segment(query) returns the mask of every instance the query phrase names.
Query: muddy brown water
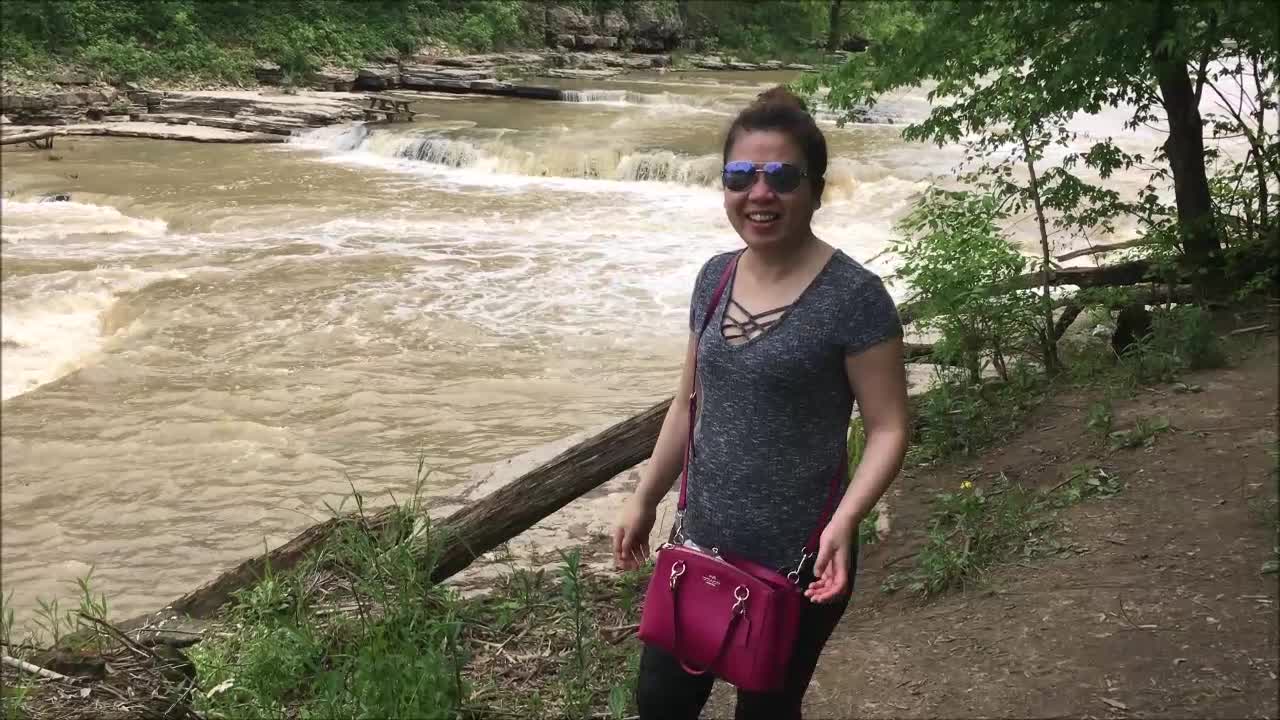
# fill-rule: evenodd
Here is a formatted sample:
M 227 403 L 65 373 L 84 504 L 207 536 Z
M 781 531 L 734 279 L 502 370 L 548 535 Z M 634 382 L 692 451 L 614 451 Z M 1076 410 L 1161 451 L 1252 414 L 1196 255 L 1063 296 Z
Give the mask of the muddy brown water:
M 29 618 L 37 597 L 67 599 L 90 566 L 118 618 L 149 610 L 322 517 L 354 487 L 372 498 L 410 491 L 419 453 L 432 471 L 427 493 L 443 504 L 471 468 L 621 419 L 670 393 L 686 331 L 688 293 L 697 268 L 712 253 L 737 247 L 715 186 L 720 136 L 737 108 L 787 75 L 706 73 L 569 82 L 577 102 L 552 103 L 442 95 L 423 97 L 416 122 L 372 129 L 349 125 L 312 131 L 286 145 L 246 146 L 67 137 L 54 151 L 13 150 L 2 153 L 2 354 L 3 584 L 21 618 Z M 896 123 L 837 126 L 824 117 L 832 157 L 827 200 L 815 218 L 818 234 L 884 275 L 894 268 L 882 251 L 895 223 L 932 178 L 950 173 L 962 151 L 903 142 L 900 127 L 928 110 L 922 93 L 897 95 L 876 110 Z M 567 536 L 605 529 L 609 513 L 590 513 Z M 1080 120 L 1086 130 L 1121 131 L 1118 116 Z M 1128 133 L 1125 141 L 1147 149 L 1159 137 Z M 39 202 L 53 192 L 70 192 L 72 202 Z

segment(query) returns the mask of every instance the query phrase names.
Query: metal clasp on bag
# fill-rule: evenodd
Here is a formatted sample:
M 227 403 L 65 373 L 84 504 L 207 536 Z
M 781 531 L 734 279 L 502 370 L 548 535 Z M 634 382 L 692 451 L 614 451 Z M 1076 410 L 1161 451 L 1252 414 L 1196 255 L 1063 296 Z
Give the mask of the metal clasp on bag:
M 676 587 L 678 579 L 684 574 L 687 568 L 685 562 L 681 560 L 677 560 L 672 566 L 670 577 L 670 587 L 673 592 Z
M 741 615 L 745 613 L 746 609 L 746 602 L 750 595 L 750 589 L 744 586 L 740 585 L 734 589 L 734 595 L 736 602 L 732 609 L 733 614 Z
M 798 563 L 794 570 L 790 571 L 787 575 L 788 580 L 797 585 L 799 584 L 800 576 L 806 562 L 812 558 L 816 558 L 816 553 L 810 553 L 806 550 L 804 550 Z

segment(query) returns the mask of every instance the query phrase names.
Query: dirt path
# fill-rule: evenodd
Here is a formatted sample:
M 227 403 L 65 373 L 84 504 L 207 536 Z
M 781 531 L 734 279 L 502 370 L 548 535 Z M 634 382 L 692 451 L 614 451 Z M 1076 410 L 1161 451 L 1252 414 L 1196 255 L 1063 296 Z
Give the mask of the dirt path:
M 1115 429 L 1131 427 L 1138 417 L 1166 416 L 1173 427 L 1149 447 L 1114 451 L 1085 425 L 1093 393 L 1074 392 L 1052 398 L 1030 418 L 1023 433 L 1000 448 L 965 463 L 912 471 L 896 484 L 894 529 L 886 541 L 865 551 L 854 603 L 820 663 L 807 699 L 807 718 L 1013 717 L 1277 718 L 1277 574 L 1260 574 L 1277 540 L 1275 518 L 1267 520 L 1260 507 L 1276 498 L 1277 342 L 1268 336 L 1239 366 L 1184 377 L 1203 391 L 1182 394 L 1167 386 L 1115 404 Z M 1069 551 L 997 569 L 984 589 L 947 595 L 926 604 L 906 594 L 885 595 L 879 585 L 894 571 L 905 569 L 909 561 L 885 564 L 914 550 L 922 540 L 928 500 L 936 489 L 954 489 L 966 479 L 983 486 L 1001 473 L 1022 484 L 1051 487 L 1081 464 L 1096 464 L 1126 483 L 1114 498 L 1087 501 L 1063 511 L 1064 529 L 1054 536 Z M 718 686 L 708 717 L 732 717 L 732 693 Z

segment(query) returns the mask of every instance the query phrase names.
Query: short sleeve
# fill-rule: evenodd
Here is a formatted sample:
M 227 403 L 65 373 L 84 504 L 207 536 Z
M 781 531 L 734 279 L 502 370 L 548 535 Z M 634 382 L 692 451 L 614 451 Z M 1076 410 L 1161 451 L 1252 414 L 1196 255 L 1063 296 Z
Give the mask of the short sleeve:
M 838 338 L 846 355 L 855 355 L 879 343 L 903 335 L 903 328 L 894 301 L 880 278 L 868 270 L 860 269 L 839 323 Z

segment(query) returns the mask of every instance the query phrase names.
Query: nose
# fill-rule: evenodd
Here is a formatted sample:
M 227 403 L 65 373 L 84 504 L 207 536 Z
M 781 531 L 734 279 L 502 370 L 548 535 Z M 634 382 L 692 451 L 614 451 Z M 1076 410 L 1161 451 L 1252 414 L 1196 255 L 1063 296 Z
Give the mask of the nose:
M 748 200 L 757 200 L 759 201 L 770 200 L 776 197 L 776 193 L 770 188 L 764 177 L 763 172 L 758 172 L 754 175 L 752 184 L 748 191 Z

